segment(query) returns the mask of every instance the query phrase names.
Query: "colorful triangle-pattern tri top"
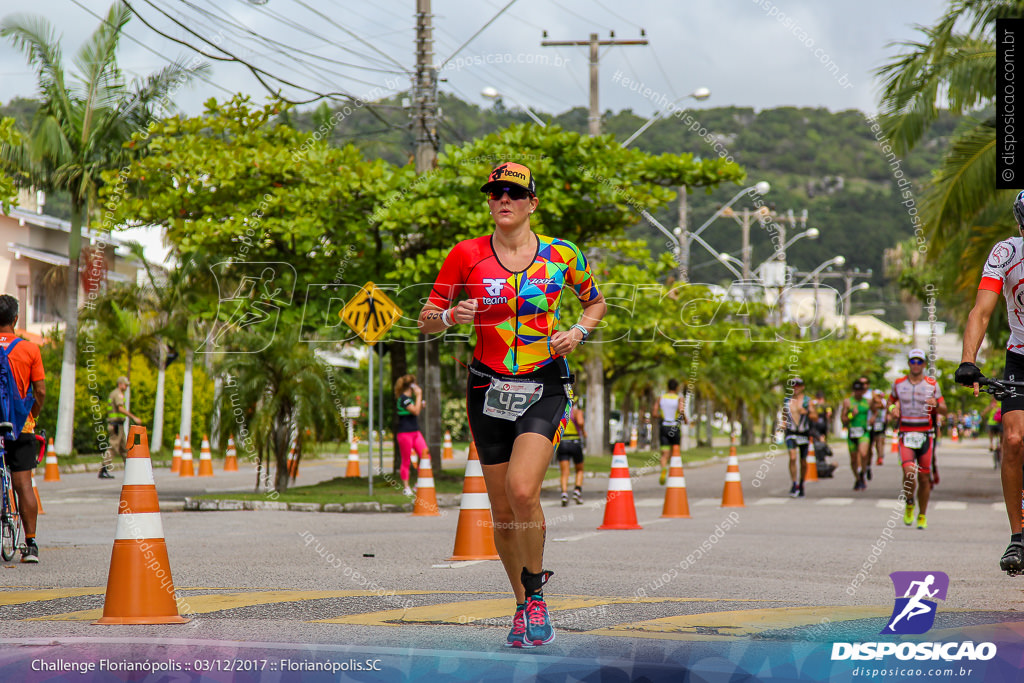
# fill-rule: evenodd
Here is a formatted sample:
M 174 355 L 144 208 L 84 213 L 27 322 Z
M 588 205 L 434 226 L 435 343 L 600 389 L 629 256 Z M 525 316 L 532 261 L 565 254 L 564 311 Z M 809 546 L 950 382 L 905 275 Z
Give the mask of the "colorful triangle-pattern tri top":
M 491 235 L 460 241 L 446 257 L 429 298 L 430 303 L 444 309 L 455 304 L 462 294 L 479 302 L 475 324 L 478 340 L 473 357 L 498 374 L 515 375 L 529 373 L 550 363 L 554 358 L 550 349 L 550 335 L 558 330 L 560 296 L 569 287 L 580 301 L 586 303 L 600 295 L 592 276 L 588 262 L 576 245 L 565 240 L 537 235 L 538 244 L 535 259 L 524 271 L 514 272 L 507 269 L 498 261 L 493 249 Z

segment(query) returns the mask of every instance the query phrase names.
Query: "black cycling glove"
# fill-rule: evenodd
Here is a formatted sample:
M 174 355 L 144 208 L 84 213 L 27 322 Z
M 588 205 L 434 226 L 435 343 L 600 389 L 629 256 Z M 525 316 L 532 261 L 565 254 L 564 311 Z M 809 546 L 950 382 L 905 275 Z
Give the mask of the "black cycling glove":
M 954 378 L 957 383 L 968 387 L 972 386 L 982 378 L 982 374 L 978 367 L 973 363 L 969 362 L 962 362 L 956 371 Z

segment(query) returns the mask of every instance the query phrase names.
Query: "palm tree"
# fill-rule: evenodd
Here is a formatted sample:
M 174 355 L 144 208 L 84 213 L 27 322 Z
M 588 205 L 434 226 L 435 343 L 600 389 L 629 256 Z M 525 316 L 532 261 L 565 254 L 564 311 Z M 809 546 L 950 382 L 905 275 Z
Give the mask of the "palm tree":
M 1024 17 L 1024 0 L 953 0 L 935 26 L 919 27 L 925 39 L 894 44 L 903 51 L 876 72 L 882 83 L 879 121 L 898 155 L 915 148 L 938 117 L 941 104 L 963 120 L 940 167 L 926 187 L 921 206 L 921 216 L 931 241 L 930 260 L 948 260 L 951 268 L 963 271 L 950 260 L 965 251 L 949 248 L 955 244 L 981 252 L 1009 234 L 1012 223 L 1008 207 L 1013 191 L 996 189 L 993 182 L 996 166 L 996 125 L 994 113 L 981 120 L 970 115 L 993 104 L 995 96 L 996 72 L 995 19 Z M 977 273 L 972 270 L 970 278 L 959 278 L 961 286 L 976 287 Z M 993 205 L 1003 208 L 996 216 L 986 215 Z M 969 232 L 975 239 L 963 241 L 963 234 Z
M 63 456 L 71 452 L 73 428 L 78 327 L 78 295 L 82 229 L 88 222 L 104 172 L 124 166 L 132 151 L 124 144 L 156 118 L 156 110 L 186 81 L 206 66 L 189 67 L 179 60 L 145 78 L 126 82 L 116 62 L 116 52 L 123 27 L 129 20 L 132 12 L 119 2 L 111 6 L 106 18 L 79 50 L 73 61 L 76 71 L 72 74 L 65 73 L 59 37 L 51 24 L 42 17 L 12 15 L 0 22 L 0 34 L 22 51 L 36 71 L 42 104 L 35 115 L 26 141 L 19 145 L 6 144 L 0 150 L 0 168 L 13 174 L 19 184 L 51 191 L 62 190 L 71 193 L 71 226 L 68 245 L 69 264 L 66 290 L 64 346 L 55 451 Z
M 265 452 L 272 453 L 276 464 L 274 489 L 280 493 L 287 489 L 289 478 L 287 463 L 289 449 L 294 437 L 297 450 L 301 450 L 308 431 L 314 440 L 325 429 L 342 430 L 344 425 L 343 417 L 333 408 L 335 404 L 327 376 L 330 370 L 316 358 L 309 346 L 276 336 L 269 341 L 263 335 L 238 335 L 258 350 L 242 353 L 227 353 L 218 370 L 226 379 L 220 407 L 222 415 L 228 416 L 220 422 L 225 436 L 235 431 L 239 418 L 251 435 L 253 448 L 261 455 Z M 243 457 L 252 455 L 240 438 Z

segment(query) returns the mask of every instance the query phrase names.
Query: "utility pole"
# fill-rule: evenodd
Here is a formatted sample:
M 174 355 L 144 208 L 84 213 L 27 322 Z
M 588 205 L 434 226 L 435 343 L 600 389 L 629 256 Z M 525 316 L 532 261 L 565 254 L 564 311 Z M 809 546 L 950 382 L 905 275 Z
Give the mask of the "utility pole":
M 687 213 L 688 209 L 687 202 L 687 190 L 685 185 L 678 186 L 678 224 L 679 232 L 678 236 L 679 250 L 679 254 L 677 263 L 680 283 L 689 283 L 689 263 L 690 241 L 688 230 L 688 226 Z
M 605 414 L 604 365 L 600 352 L 591 352 L 584 364 L 587 380 L 585 423 L 589 425 L 588 431 L 592 437 L 586 440 L 587 455 L 595 456 L 603 454 L 606 437 L 607 418 Z M 597 33 L 590 33 L 588 40 L 553 41 L 543 40 L 540 45 L 545 47 L 558 46 L 589 46 L 589 70 L 590 76 L 588 133 L 592 138 L 601 135 L 601 123 L 599 103 L 599 47 L 618 45 L 648 45 L 647 39 L 627 40 L 615 40 L 613 31 L 608 40 L 599 40 Z M 600 343 L 600 331 L 597 330 L 591 340 L 595 345 Z M 596 270 L 596 258 L 590 258 L 592 269 Z
M 431 0 L 416 0 L 416 64 L 414 88 L 413 126 L 416 135 L 415 168 L 418 174 L 428 173 L 435 169 L 438 143 L 436 134 L 437 118 L 437 71 L 434 63 Z M 420 334 L 418 352 L 419 379 L 423 387 L 424 399 L 424 435 L 433 460 L 432 467 L 439 469 L 443 429 L 441 416 L 443 399 L 442 395 L 440 365 L 440 336 L 431 339 L 428 335 Z

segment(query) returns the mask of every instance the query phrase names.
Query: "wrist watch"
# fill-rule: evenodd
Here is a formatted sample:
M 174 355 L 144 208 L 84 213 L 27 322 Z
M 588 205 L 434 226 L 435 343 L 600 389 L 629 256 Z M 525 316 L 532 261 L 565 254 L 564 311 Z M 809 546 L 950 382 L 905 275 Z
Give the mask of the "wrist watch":
M 582 337 L 579 343 L 581 345 L 586 342 L 590 335 L 589 331 L 581 325 L 577 323 L 571 326 L 570 330 L 574 329 L 578 329 L 581 333 Z

